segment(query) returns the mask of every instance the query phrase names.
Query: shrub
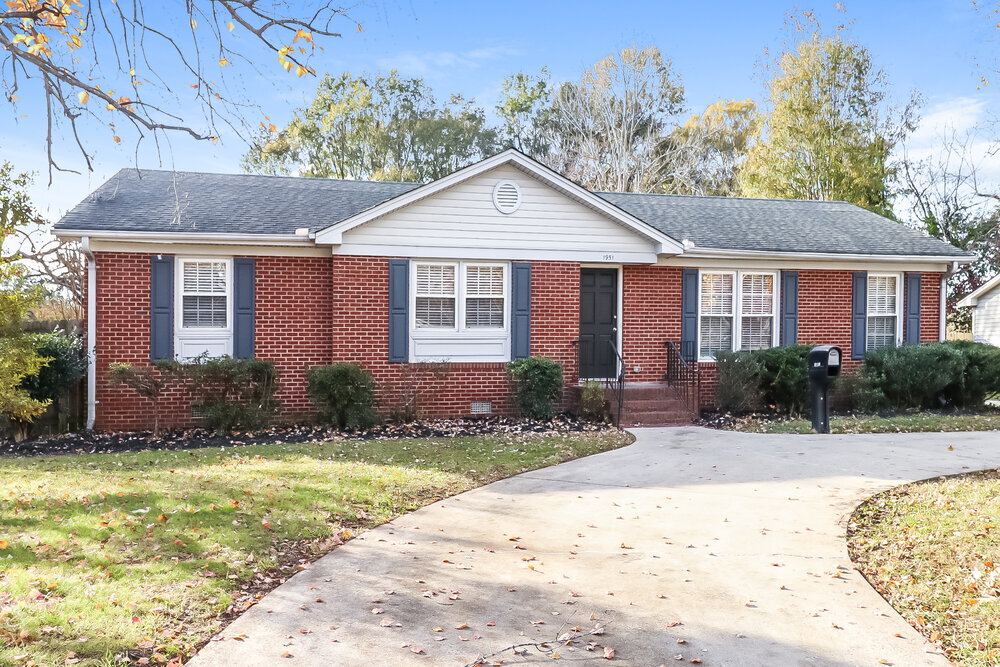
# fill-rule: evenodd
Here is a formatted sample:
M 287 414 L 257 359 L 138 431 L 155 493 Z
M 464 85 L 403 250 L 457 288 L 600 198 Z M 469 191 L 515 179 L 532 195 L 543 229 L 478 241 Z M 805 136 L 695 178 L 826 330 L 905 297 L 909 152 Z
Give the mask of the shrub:
M 555 403 L 560 398 L 563 387 L 563 368 L 561 364 L 544 357 L 530 357 L 511 361 L 506 367 L 511 380 L 515 402 L 521 415 L 533 419 L 551 419 L 555 413 Z
M 967 363 L 965 355 L 958 349 L 951 345 L 943 343 L 918 344 L 872 351 L 867 354 L 860 372 L 858 403 L 862 408 L 877 409 L 939 408 L 945 405 L 948 388 L 961 387 Z
M 987 397 L 1000 391 L 1000 348 L 987 344 L 968 341 L 952 341 L 943 344 L 958 351 L 965 357 L 966 363 L 961 384 L 948 386 L 943 391 L 944 398 L 948 403 L 957 407 L 975 407 L 983 405 Z
M 357 364 L 349 363 L 338 363 L 312 368 L 308 371 L 308 392 L 321 417 L 341 430 L 365 428 L 374 424 L 377 420 L 375 409 L 374 381 L 370 373 Z
M 607 415 L 607 404 L 606 391 L 603 383 L 595 380 L 588 380 L 583 383 L 580 396 L 579 413 L 584 420 L 601 422 L 606 421 Z
M 57 416 L 60 401 L 80 380 L 86 371 L 87 361 L 84 355 L 82 339 L 79 335 L 57 330 L 53 332 L 34 335 L 35 353 L 48 361 L 35 374 L 24 377 L 19 384 L 19 388 L 25 390 L 32 400 L 55 406 Z M 11 422 L 15 433 L 15 440 L 23 440 L 30 436 L 33 422 L 11 418 Z
M 180 364 L 172 361 L 156 362 L 155 366 L 142 366 L 138 367 L 125 363 L 113 363 L 109 365 L 108 376 L 112 386 L 124 386 L 130 388 L 140 396 L 149 399 L 153 405 L 153 436 L 158 437 L 160 433 L 160 398 L 167 387 L 180 379 Z
M 760 392 L 759 388 L 763 369 L 759 359 L 752 353 L 743 351 L 721 352 L 716 355 L 717 385 L 717 406 L 720 411 L 738 413 L 749 412 L 761 408 Z
M 801 415 L 808 400 L 809 385 L 807 363 L 808 352 L 813 348 L 807 344 L 775 347 L 758 351 L 752 353 L 762 366 L 760 388 L 764 403 L 782 414 Z
M 255 430 L 266 426 L 272 416 L 277 412 L 278 406 L 275 396 L 277 389 L 277 373 L 272 362 L 255 359 L 237 359 L 227 356 L 212 358 L 202 355 L 181 366 L 183 376 L 188 379 L 195 398 L 194 406 L 200 408 L 207 423 L 218 432 L 222 433 L 241 428 L 245 430 Z

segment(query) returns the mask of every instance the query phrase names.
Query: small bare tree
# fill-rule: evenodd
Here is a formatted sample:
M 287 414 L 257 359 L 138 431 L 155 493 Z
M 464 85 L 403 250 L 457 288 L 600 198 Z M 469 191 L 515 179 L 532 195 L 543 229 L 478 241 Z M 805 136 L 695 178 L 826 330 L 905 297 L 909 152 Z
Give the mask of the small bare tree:
M 953 131 L 942 136 L 940 149 L 934 156 L 918 160 L 904 159 L 902 165 L 903 201 L 908 209 L 900 216 L 931 235 L 977 255 L 977 261 L 961 266 L 950 279 L 949 319 L 958 329 L 967 330 L 970 324 L 968 314 L 957 311 L 955 303 L 1000 271 L 1000 195 L 979 179 L 979 166 L 974 151 L 976 136 L 972 133 L 961 136 Z

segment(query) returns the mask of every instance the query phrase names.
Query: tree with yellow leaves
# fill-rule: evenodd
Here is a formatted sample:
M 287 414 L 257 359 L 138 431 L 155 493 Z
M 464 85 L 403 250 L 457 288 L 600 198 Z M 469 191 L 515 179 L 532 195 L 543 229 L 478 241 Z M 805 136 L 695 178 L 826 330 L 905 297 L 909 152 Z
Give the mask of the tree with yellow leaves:
M 34 400 L 21 385 L 23 378 L 37 374 L 47 360 L 37 355 L 35 341 L 22 330 L 22 323 L 30 309 L 40 301 L 41 289 L 26 284 L 15 256 L 5 255 L 3 251 L 4 242 L 16 227 L 35 221 L 38 217 L 25 192 L 28 181 L 27 175 L 16 173 L 10 163 L 0 163 L 0 415 L 22 421 L 30 421 L 44 410 L 48 402 Z
M 253 0 L 186 0 L 182 3 L 162 3 L 145 0 L 6 0 L 0 4 L 0 82 L 0 91 L 15 109 L 21 95 L 40 96 L 44 103 L 50 181 L 53 169 L 71 171 L 60 166 L 54 154 L 62 130 L 68 131 L 88 170 L 92 168 L 90 152 L 78 130 L 82 119 L 105 126 L 112 141 L 121 142 L 119 124 L 132 124 L 141 141 L 151 133 L 181 132 L 195 139 L 217 141 L 219 123 L 235 128 L 253 100 L 243 100 L 226 82 L 226 71 L 237 64 L 256 66 L 261 50 L 275 58 L 279 67 L 298 76 L 315 73 L 308 60 L 316 48 L 313 37 L 339 37 L 334 24 L 351 21 L 344 10 L 327 0 L 297 2 L 293 12 L 285 2 Z M 185 119 L 178 96 L 165 77 L 180 71 L 202 108 L 204 120 L 198 124 Z

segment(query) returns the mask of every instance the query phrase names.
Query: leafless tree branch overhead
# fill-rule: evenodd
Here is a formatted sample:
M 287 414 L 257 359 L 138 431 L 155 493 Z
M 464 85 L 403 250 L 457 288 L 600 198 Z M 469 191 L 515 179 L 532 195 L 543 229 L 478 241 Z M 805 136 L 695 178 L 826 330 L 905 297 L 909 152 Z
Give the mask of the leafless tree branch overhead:
M 282 0 L 187 0 L 181 3 L 153 3 L 143 0 L 11 0 L 0 7 L 0 86 L 13 114 L 19 114 L 18 104 L 29 104 L 44 112 L 50 183 L 53 170 L 71 170 L 60 165 L 56 154 L 66 133 L 89 171 L 94 148 L 81 139 L 83 121 L 106 128 L 110 142 L 120 143 L 122 122 L 133 128 L 139 140 L 164 133 L 180 133 L 196 140 L 218 141 L 221 123 L 243 137 L 260 118 L 249 118 L 248 110 L 257 108 L 252 92 L 237 84 L 239 72 L 248 67 L 259 80 L 262 66 L 276 66 L 296 76 L 315 75 L 309 63 L 318 47 L 316 39 L 341 37 L 341 24 L 360 29 L 344 8 L 329 0 L 306 1 L 293 5 Z M 192 118 L 192 98 L 202 118 Z

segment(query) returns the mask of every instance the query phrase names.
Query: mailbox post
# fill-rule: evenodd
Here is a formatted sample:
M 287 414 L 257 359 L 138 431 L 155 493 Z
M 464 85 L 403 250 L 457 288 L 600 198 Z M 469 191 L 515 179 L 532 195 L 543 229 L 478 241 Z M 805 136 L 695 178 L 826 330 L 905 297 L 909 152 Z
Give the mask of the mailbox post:
M 812 428 L 817 433 L 829 433 L 829 412 L 828 397 L 829 387 L 840 373 L 842 356 L 840 347 L 831 345 L 815 346 L 809 353 L 807 359 L 807 367 L 809 379 L 812 411 Z

